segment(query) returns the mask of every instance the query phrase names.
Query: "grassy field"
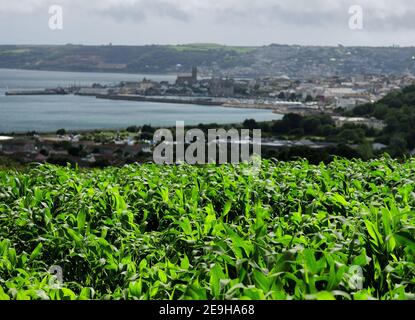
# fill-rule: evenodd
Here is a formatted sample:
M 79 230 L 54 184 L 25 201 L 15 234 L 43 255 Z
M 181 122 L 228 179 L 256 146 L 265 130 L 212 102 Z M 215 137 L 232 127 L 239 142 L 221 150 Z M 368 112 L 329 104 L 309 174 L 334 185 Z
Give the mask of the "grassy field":
M 303 161 L 288 163 L 263 162 L 260 172 L 248 175 L 247 166 L 174 166 L 138 165 L 87 171 L 49 166 L 41 166 L 22 171 L 0 171 L 0 299 L 347 299 L 415 299 L 415 197 L 415 158 L 402 164 L 388 158 L 368 162 L 337 160 L 328 165 L 313 166 Z M 63 277 L 59 281 L 48 272 L 52 266 L 63 269 Z

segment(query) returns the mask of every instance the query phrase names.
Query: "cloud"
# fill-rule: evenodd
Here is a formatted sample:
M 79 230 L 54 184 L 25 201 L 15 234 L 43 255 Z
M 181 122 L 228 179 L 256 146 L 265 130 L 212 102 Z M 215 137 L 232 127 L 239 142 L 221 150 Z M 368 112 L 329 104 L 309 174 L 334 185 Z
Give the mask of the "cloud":
M 270 24 L 275 23 L 284 24 L 288 26 L 316 27 L 320 26 L 325 27 L 347 27 L 350 16 L 349 9 L 352 5 L 360 5 L 363 10 L 365 25 L 373 31 L 400 29 L 407 29 L 411 30 L 415 29 L 415 2 L 412 0 L 397 0 L 393 1 L 385 0 L 338 0 L 334 1 L 330 0 L 293 0 L 289 1 L 281 0 L 270 0 L 250 1 L 240 0 L 236 1 L 230 0 L 225 0 L 219 2 L 214 0 L 212 1 L 207 1 L 203 8 L 206 11 L 211 11 L 211 14 L 217 17 L 217 21 L 229 22 L 233 23 L 249 20 L 253 24 Z
M 28 13 L 32 13 L 38 10 L 45 5 L 48 1 L 42 0 L 21 0 L 17 1 L 9 0 L 0 0 L 0 13 L 6 14 L 9 13 L 21 14 Z
M 114 18 L 117 22 L 128 20 L 138 22 L 154 17 L 169 18 L 180 21 L 186 22 L 190 20 L 190 15 L 173 1 L 161 0 L 142 0 L 140 1 L 126 1 L 122 2 L 118 1 L 106 1 L 109 3 L 101 8 L 92 10 L 89 12 Z
M 117 21 L 130 20 L 140 22 L 145 19 L 150 20 L 154 17 L 170 18 L 176 20 L 187 22 L 193 19 L 203 18 L 225 23 L 229 22 L 258 23 L 283 23 L 288 25 L 323 26 L 344 24 L 349 18 L 348 9 L 351 5 L 357 4 L 362 6 L 368 26 L 375 29 L 392 28 L 402 29 L 400 28 L 415 29 L 415 2 L 411 0 L 312 0 L 207 0 L 86 0 L 0 0 L 0 13 L 27 13 L 34 12 L 49 5 L 58 4 L 71 9 L 114 18 Z
M 54 39 L 48 30 L 40 31 L 42 25 L 46 29 L 49 6 L 55 4 L 63 5 L 66 32 L 55 35 L 61 41 L 98 42 L 96 41 L 135 43 L 142 41 L 149 43 L 173 43 L 214 41 L 223 43 L 244 44 L 250 43 L 263 44 L 282 42 L 289 43 L 360 43 L 389 43 L 394 40 L 413 44 L 412 32 L 415 31 L 415 0 L 245 0 L 66 0 L 0 0 L 0 33 L 0 38 L 7 36 L 10 43 L 17 35 L 29 42 L 44 42 Z M 364 17 L 364 31 L 355 32 L 349 29 L 349 6 L 362 5 Z M 10 33 L 11 25 L 14 31 Z

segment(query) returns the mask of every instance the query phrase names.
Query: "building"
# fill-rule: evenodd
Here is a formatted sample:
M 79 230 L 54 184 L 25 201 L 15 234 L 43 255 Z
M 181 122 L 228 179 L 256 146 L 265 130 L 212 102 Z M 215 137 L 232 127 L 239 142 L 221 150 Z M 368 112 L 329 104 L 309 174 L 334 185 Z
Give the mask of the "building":
M 370 128 L 381 130 L 385 128 L 386 124 L 382 121 L 375 118 L 353 117 L 349 117 L 333 116 L 332 119 L 334 120 L 337 127 L 341 127 L 345 125 L 345 124 L 364 125 Z
M 216 97 L 230 97 L 234 96 L 235 91 L 234 82 L 233 80 L 227 79 L 215 79 L 215 78 L 210 81 L 209 88 L 209 92 L 211 96 Z
M 1 143 L 1 151 L 5 154 L 23 153 L 26 154 L 35 153 L 37 152 L 36 141 L 31 139 L 4 139 Z
M 3 150 L 3 144 L 4 144 L 9 141 L 13 140 L 13 137 L 1 136 L 0 137 L 0 152 L 4 151 Z
M 193 67 L 192 72 L 191 74 L 179 74 L 176 81 L 176 85 L 193 85 L 197 83 L 198 77 L 198 72 L 197 67 Z
M 340 98 L 336 97 L 335 100 L 335 104 L 336 108 L 341 108 L 347 110 L 352 110 L 359 105 L 361 105 L 372 102 L 370 101 L 372 100 L 362 98 L 344 97 L 345 98 L 341 97 Z

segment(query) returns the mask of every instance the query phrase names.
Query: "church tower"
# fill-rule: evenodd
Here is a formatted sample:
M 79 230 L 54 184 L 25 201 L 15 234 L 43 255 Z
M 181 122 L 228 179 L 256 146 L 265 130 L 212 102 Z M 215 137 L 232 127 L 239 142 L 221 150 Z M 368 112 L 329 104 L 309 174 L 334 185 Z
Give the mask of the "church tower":
M 192 70 L 192 77 L 195 83 L 196 81 L 197 83 L 198 71 L 197 67 L 193 67 Z

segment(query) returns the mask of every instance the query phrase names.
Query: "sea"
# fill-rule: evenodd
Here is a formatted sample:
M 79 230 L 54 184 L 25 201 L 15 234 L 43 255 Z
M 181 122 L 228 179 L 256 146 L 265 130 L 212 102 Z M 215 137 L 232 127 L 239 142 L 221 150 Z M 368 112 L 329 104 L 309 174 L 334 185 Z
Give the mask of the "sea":
M 153 75 L 131 74 L 65 72 L 0 69 L 0 133 L 23 133 L 33 131 L 40 133 L 54 132 L 59 129 L 87 131 L 88 130 L 112 130 L 123 129 L 135 125 L 139 126 L 147 124 L 157 127 L 167 127 L 174 126 L 177 121 L 184 121 L 186 125 L 209 124 L 214 123 L 221 124 L 240 123 L 247 119 L 254 119 L 258 121 L 266 121 L 282 119 L 280 115 L 274 114 L 269 110 L 247 109 L 237 109 L 213 106 L 186 105 L 178 104 L 107 100 L 88 97 L 71 95 L 61 96 L 6 96 L 4 92 L 15 90 L 32 90 L 73 86 L 89 86 L 95 83 L 108 85 L 115 84 L 125 81 L 139 81 L 145 78 L 157 81 L 175 82 L 175 75 Z

